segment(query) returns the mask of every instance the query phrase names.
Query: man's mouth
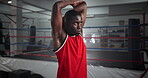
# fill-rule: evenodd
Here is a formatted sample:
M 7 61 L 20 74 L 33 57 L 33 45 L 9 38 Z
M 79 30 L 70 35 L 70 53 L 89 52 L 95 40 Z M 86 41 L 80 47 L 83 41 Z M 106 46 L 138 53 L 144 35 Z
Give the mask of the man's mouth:
M 81 29 L 78 29 L 79 32 L 81 32 Z

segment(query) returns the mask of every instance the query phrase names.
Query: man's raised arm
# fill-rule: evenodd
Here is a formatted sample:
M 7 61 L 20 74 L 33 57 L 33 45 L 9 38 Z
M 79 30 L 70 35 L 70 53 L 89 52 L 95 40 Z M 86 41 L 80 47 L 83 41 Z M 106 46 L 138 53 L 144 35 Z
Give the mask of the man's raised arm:
M 63 38 L 63 33 L 62 22 L 63 24 L 62 19 L 62 11 L 61 13 L 62 8 L 66 7 L 68 5 L 72 5 L 73 3 L 73 1 L 60 1 L 56 2 L 53 6 L 52 11 L 51 22 L 52 30 L 52 34 L 54 42 L 54 49 L 58 48 L 61 44 L 61 40 L 63 40 L 61 38 Z M 62 34 L 62 37 L 61 36 Z

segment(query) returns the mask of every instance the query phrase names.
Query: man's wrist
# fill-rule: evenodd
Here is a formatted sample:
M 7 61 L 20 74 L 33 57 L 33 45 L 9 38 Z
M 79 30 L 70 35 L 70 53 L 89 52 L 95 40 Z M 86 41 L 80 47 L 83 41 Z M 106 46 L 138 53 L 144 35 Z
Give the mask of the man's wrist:
M 83 1 L 74 1 L 73 4 L 71 4 L 73 8 L 80 4 L 85 3 L 87 2 Z

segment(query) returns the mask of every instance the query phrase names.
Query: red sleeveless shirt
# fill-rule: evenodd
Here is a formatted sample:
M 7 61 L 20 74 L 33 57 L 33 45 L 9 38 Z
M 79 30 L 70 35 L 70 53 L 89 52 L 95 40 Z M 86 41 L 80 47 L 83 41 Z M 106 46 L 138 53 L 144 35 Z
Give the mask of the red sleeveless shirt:
M 87 70 L 86 55 L 86 47 L 83 40 L 82 36 L 78 35 L 79 36 L 70 37 L 72 36 L 67 35 L 65 40 L 61 47 L 57 50 L 55 52 L 56 56 L 57 54 L 58 63 L 59 67 L 58 68 L 57 78 L 87 78 Z

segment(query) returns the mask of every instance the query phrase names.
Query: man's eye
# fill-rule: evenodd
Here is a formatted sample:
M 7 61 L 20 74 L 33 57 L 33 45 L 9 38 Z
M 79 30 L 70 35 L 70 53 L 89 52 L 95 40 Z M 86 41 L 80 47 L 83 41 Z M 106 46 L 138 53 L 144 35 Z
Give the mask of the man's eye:
M 73 25 L 77 25 L 77 23 L 73 23 Z

